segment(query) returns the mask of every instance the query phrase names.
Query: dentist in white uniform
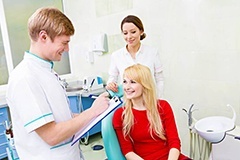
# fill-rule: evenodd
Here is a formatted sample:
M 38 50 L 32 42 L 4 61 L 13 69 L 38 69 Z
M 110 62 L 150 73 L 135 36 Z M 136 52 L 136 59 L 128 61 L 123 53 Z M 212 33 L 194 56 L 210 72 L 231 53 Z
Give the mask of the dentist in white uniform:
M 24 58 L 21 63 L 17 66 L 11 74 L 9 79 L 7 93 L 7 102 L 9 106 L 13 125 L 13 130 L 16 150 L 17 150 L 20 160 L 78 160 L 83 159 L 78 143 L 71 147 L 71 142 L 74 134 L 90 121 L 108 108 L 108 93 L 103 93 L 96 99 L 92 105 L 92 107 L 78 115 L 73 115 L 70 110 L 68 100 L 64 86 L 61 85 L 58 75 L 53 70 L 53 61 L 60 61 L 62 56 L 63 52 L 68 52 L 69 48 L 70 36 L 74 35 L 74 28 L 70 20 L 60 11 L 54 8 L 40 8 L 29 18 L 28 25 L 29 34 L 31 41 L 30 50 L 25 52 Z

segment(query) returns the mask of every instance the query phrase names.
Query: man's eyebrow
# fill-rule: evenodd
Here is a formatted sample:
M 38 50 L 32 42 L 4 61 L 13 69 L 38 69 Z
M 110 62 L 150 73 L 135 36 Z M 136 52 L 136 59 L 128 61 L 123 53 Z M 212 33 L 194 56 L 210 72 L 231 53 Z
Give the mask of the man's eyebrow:
M 69 43 L 71 41 L 69 40 L 65 40 L 67 41 L 63 41 L 63 43 Z

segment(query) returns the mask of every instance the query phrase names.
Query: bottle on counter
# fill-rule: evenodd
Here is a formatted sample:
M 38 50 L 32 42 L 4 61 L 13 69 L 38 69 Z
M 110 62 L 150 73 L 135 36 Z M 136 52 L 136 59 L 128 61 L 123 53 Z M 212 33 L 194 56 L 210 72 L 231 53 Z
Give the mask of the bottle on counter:
M 5 133 L 7 137 L 8 141 L 9 140 L 14 137 L 13 136 L 12 128 L 7 128 L 9 129 L 6 129 Z
M 6 126 L 5 132 L 7 139 L 8 140 L 11 147 L 14 148 L 14 141 L 12 127 L 11 122 L 8 126 L 8 122 L 6 120 L 5 122 L 5 128 Z

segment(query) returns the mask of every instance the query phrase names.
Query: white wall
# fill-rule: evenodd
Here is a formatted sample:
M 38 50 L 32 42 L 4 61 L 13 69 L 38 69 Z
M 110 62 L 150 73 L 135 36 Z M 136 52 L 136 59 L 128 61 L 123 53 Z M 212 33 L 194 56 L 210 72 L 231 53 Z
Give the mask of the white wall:
M 228 103 L 235 107 L 237 114 L 237 124 L 240 124 L 239 111 L 240 113 L 240 62 L 240 0 L 153 0 L 149 1 L 143 0 L 66 0 L 64 2 L 65 12 L 73 22 L 77 33 L 72 38 L 70 52 L 73 65 L 72 71 L 78 76 L 82 77 L 86 75 L 99 73 L 106 80 L 108 76 L 107 72 L 109 66 L 111 53 L 125 44 L 122 37 L 120 29 L 120 22 L 127 14 L 134 14 L 140 17 L 144 24 L 147 36 L 143 43 L 159 48 L 161 52 L 161 60 L 164 66 L 165 83 L 164 98 L 170 102 L 174 110 L 183 148 L 182 149 L 184 153 L 188 154 L 189 146 L 189 138 L 186 114 L 182 111 L 182 107 L 188 109 L 193 102 L 198 110 L 193 115 L 198 119 L 210 115 L 223 115 L 231 117 L 231 110 L 226 107 Z M 95 56 L 95 62 L 91 64 L 86 61 L 84 55 L 89 49 L 91 35 L 93 35 L 102 31 L 108 35 L 109 48 L 109 52 L 101 56 Z

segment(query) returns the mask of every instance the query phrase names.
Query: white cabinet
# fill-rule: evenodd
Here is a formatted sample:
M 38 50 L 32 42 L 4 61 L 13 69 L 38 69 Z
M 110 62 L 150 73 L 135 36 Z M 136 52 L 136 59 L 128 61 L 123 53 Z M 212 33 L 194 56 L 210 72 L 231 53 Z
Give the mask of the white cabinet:
M 215 160 L 235 160 L 239 158 L 240 156 L 240 140 L 234 138 L 234 136 L 226 135 L 225 139 L 222 142 L 215 144 L 212 145 L 212 159 Z

